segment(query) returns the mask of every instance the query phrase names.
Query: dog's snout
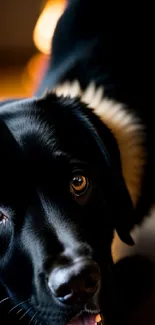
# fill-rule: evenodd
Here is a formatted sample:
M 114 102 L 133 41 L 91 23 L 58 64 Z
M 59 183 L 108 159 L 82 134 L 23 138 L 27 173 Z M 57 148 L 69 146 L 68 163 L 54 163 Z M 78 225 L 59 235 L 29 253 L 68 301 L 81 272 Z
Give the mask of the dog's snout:
M 87 261 L 79 261 L 75 263 L 62 268 L 61 267 L 57 268 L 51 272 L 48 283 L 51 290 L 55 297 L 59 300 L 65 303 L 86 303 L 89 299 L 93 297 L 98 289 L 100 284 L 100 271 L 98 265 L 94 262 L 89 260 Z

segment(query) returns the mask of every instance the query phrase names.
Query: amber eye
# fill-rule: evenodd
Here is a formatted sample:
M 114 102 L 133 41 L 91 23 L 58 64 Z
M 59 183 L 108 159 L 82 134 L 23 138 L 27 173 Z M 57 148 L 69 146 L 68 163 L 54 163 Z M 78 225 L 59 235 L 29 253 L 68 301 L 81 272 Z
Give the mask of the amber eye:
M 76 175 L 74 175 L 71 182 L 71 193 L 72 191 L 75 195 L 79 196 L 85 193 L 88 188 L 88 180 L 85 176 L 78 174 Z

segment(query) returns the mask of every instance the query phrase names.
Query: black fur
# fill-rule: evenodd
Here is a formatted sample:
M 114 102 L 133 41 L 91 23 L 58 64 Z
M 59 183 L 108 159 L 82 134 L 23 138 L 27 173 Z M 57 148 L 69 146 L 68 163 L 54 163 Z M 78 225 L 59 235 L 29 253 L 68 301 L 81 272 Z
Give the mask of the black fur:
M 56 28 L 52 46 L 52 56 L 49 68 L 35 98 L 14 101 L 1 104 L 0 121 L 1 178 L 0 201 L 0 210 L 6 217 L 5 222 L 0 222 L 0 324 L 23 323 L 56 324 L 66 325 L 84 307 L 79 305 L 71 306 L 62 305 L 54 298 L 47 285 L 47 280 L 50 270 L 64 252 L 67 244 L 78 255 L 85 257 L 88 255 L 99 264 L 102 276 L 102 285 L 99 296 L 100 308 L 110 324 L 109 302 L 111 298 L 112 280 L 111 274 L 112 270 L 111 245 L 114 229 L 116 229 L 121 239 L 127 243 L 132 243 L 129 233 L 134 223 L 141 221 L 154 201 L 155 193 L 154 187 L 155 179 L 154 167 L 155 157 L 152 141 L 155 137 L 153 114 L 154 100 L 150 78 L 152 67 L 150 43 L 146 36 L 146 30 L 151 34 L 150 20 L 145 27 L 143 19 L 147 17 L 146 7 L 137 8 L 131 2 L 123 4 L 99 1 L 83 0 L 70 0 L 64 14 L 60 19 Z M 140 198 L 137 206 L 134 211 L 123 177 L 118 145 L 110 131 L 78 98 L 58 98 L 52 93 L 41 97 L 47 88 L 51 89 L 62 81 L 78 79 L 84 90 L 92 79 L 97 85 L 102 85 L 105 90 L 105 96 L 127 104 L 142 120 L 146 128 L 146 149 L 148 158 Z M 76 200 L 70 192 L 70 184 L 73 173 L 77 170 L 88 177 L 90 186 L 86 194 Z M 65 232 L 69 230 L 76 243 L 65 242 Z M 61 227 L 64 231 L 59 234 Z

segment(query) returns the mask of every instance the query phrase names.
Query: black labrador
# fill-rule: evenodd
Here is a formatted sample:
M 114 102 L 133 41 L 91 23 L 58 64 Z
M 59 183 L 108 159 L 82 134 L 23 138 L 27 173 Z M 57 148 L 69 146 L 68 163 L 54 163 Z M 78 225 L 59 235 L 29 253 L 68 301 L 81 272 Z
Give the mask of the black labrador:
M 133 245 L 133 240 L 130 234 L 133 225 L 140 222 L 148 212 L 155 199 L 155 174 L 154 170 L 155 158 L 154 144 L 155 134 L 153 113 L 154 109 L 153 83 L 150 78 L 153 73 L 151 41 L 151 19 L 144 25 L 144 18 L 151 17 L 151 8 L 147 9 L 142 3 L 139 9 L 131 1 L 114 3 L 99 0 L 95 3 L 91 0 L 69 0 L 65 10 L 57 25 L 52 43 L 52 54 L 48 70 L 42 83 L 33 98 L 6 102 L 1 103 L 0 118 L 1 184 L 0 197 L 0 324 L 15 324 L 44 325 L 53 324 L 92 325 L 96 323 L 96 316 L 99 312 L 107 324 L 116 323 L 113 316 L 113 293 L 114 282 L 111 246 L 115 230 L 122 241 L 129 245 Z

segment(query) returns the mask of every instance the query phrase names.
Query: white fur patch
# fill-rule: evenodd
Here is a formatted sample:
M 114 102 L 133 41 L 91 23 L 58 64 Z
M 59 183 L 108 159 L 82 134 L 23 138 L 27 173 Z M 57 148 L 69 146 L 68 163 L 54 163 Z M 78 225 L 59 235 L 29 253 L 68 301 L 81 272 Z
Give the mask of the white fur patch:
M 77 80 L 71 83 L 67 82 L 66 81 L 63 85 L 59 85 L 54 91 L 58 96 L 62 96 L 66 97 L 68 96 L 72 98 L 79 97 L 82 102 L 86 103 L 101 120 L 111 131 L 116 139 L 119 147 L 121 157 L 122 169 L 124 179 L 132 200 L 132 201 L 135 206 L 141 191 L 141 185 L 145 162 L 146 162 L 146 156 L 144 148 L 145 135 L 144 131 L 144 127 L 141 121 L 122 104 L 104 97 L 104 91 L 103 87 L 96 88 L 95 83 L 91 83 L 84 92 L 82 90 Z

